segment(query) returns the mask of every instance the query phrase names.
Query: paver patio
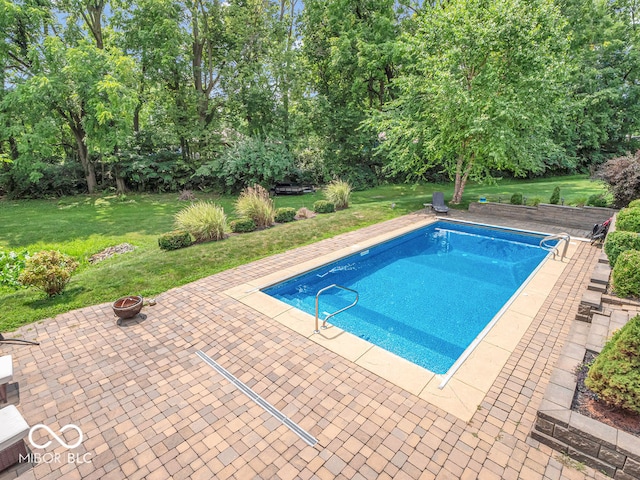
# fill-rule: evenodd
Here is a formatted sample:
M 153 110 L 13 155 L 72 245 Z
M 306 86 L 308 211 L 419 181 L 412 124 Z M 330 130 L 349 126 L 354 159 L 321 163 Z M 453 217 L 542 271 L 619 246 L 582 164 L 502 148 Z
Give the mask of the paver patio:
M 110 304 L 96 305 L 21 328 L 17 334 L 41 342 L 41 346 L 0 345 L 1 353 L 14 356 L 14 381 L 19 384 L 20 401 L 18 408 L 30 425 L 43 423 L 56 432 L 69 423 L 80 426 L 85 436 L 82 444 L 71 452 L 88 463 L 69 462 L 66 449 L 55 441 L 44 452 L 61 454 L 60 462 L 42 462 L 22 473 L 19 478 L 114 479 L 309 478 L 459 478 L 508 479 L 607 478 L 598 472 L 570 467 L 558 453 L 528 437 L 554 363 L 573 319 L 599 250 L 582 242 L 471 420 L 466 422 L 364 369 L 223 293 L 234 287 L 388 231 L 410 225 L 424 217 L 420 212 L 235 268 L 159 295 L 155 306 L 142 309 L 146 318 L 117 327 Z M 320 441 L 313 448 L 250 399 L 195 354 L 200 349 Z M 40 430 L 34 437 L 44 443 L 48 434 Z M 456 216 L 473 219 L 469 214 L 456 212 Z

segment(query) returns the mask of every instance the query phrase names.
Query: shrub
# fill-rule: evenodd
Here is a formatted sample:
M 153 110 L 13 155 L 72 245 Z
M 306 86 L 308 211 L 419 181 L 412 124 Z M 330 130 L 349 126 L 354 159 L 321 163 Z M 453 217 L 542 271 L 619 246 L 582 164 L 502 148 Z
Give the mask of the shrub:
M 193 242 L 191 236 L 188 231 L 182 230 L 177 230 L 175 231 L 169 232 L 161 235 L 158 239 L 158 243 L 159 247 L 163 250 L 174 250 L 190 246 Z
M 247 233 L 256 230 L 256 223 L 250 218 L 240 218 L 230 222 L 230 227 L 233 233 Z
M 559 186 L 556 186 L 553 191 L 549 201 L 550 204 L 552 204 L 556 205 L 560 203 L 560 190 Z
M 616 230 L 635 232 L 640 232 L 640 208 L 636 207 L 634 208 L 626 208 L 620 211 L 617 216 L 616 221 Z
M 617 208 L 625 207 L 632 200 L 640 197 L 640 150 L 634 154 L 610 159 L 600 167 L 595 176 L 607 183 L 608 188 L 614 196 L 614 203 Z
M 283 207 L 277 209 L 275 213 L 275 221 L 279 223 L 285 223 L 290 222 L 295 220 L 296 212 L 295 208 L 287 207 Z
M 197 199 L 195 195 L 192 190 L 182 190 L 179 195 L 178 200 L 183 201 L 194 201 Z
M 538 206 L 541 202 L 542 201 L 539 197 L 535 197 L 530 200 L 530 205 L 534 206 Z
M 513 205 L 522 205 L 523 203 L 523 195 L 520 193 L 516 193 L 512 195 L 510 199 L 510 203 Z
M 270 226 L 274 223 L 275 215 L 275 208 L 272 200 L 269 196 L 268 191 L 256 183 L 253 187 L 248 187 L 243 190 L 235 203 L 235 211 L 241 216 L 251 218 L 255 223 L 258 228 L 264 228 Z
M 630 250 L 640 250 L 640 235 L 635 233 L 616 230 L 612 232 L 608 233 L 604 245 L 604 250 L 607 255 L 610 264 L 612 268 L 614 267 L 620 254 L 625 251 Z
M 620 329 L 615 332 L 611 339 L 607 342 L 589 370 L 588 376 L 585 380 L 586 386 L 596 393 L 600 399 L 612 406 L 636 413 L 640 413 L 640 316 L 636 316 Z
M 348 208 L 351 191 L 351 187 L 348 182 L 340 180 L 333 180 L 326 188 L 324 194 L 328 201 L 334 204 L 336 210 Z
M 23 286 L 18 280 L 19 275 L 24 269 L 26 261 L 29 257 L 28 251 L 17 253 L 13 251 L 5 252 L 0 250 L 0 285 L 11 287 L 21 287 Z
M 313 208 L 314 212 L 319 213 L 330 213 L 335 211 L 335 207 L 334 204 L 328 201 L 324 200 L 318 200 L 313 204 Z
M 612 285 L 615 294 L 620 297 L 640 297 L 640 250 L 628 250 L 621 253 L 617 260 L 612 272 Z
M 69 281 L 73 272 L 77 268 L 78 264 L 72 257 L 57 251 L 42 251 L 35 254 L 26 260 L 24 269 L 18 278 L 18 281 L 25 286 L 32 286 L 42 290 L 50 297 L 62 293 Z
M 603 194 L 596 194 L 589 196 L 586 205 L 596 207 L 606 207 L 610 204 L 609 203 L 605 195 Z
M 640 207 L 640 199 L 636 199 L 636 200 L 631 201 L 628 206 L 628 208 L 633 208 Z
M 222 207 L 209 202 L 200 201 L 192 204 L 182 210 L 175 215 L 175 225 L 180 230 L 184 230 L 190 233 L 197 242 L 222 239 L 227 226 L 226 216 Z

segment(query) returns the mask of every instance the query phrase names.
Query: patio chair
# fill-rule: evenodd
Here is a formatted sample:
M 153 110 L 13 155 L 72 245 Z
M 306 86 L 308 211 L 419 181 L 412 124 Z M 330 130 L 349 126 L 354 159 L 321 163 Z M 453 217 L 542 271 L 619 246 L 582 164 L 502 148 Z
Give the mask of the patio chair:
M 437 213 L 448 213 L 449 207 L 445 205 L 444 200 L 444 196 L 442 192 L 434 192 L 432 196 L 432 209 Z
M 12 355 L 6 355 L 1 357 L 0 358 L 0 403 L 7 403 L 7 385 L 13 378 L 13 374 Z
M 14 405 L 10 405 L 0 409 L 0 425 L 2 425 L 2 429 L 0 429 L 0 472 L 19 462 L 21 457 L 27 457 L 26 447 L 23 438 L 28 435 L 30 428 L 27 423 Z

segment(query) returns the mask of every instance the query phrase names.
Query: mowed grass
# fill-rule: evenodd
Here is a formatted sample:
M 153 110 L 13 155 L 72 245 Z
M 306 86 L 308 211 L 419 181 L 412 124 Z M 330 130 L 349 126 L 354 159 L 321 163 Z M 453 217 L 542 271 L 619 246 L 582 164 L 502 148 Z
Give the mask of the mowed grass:
M 242 235 L 233 235 L 223 241 L 200 244 L 176 251 L 166 252 L 157 248 L 158 235 L 173 229 L 174 215 L 189 203 L 179 201 L 176 194 L 129 194 L 125 196 L 81 196 L 50 200 L 0 201 L 0 249 L 32 252 L 47 249 L 56 249 L 73 256 L 81 263 L 63 294 L 52 298 L 35 289 L 12 289 L 0 286 L 0 332 L 12 331 L 20 326 L 80 307 L 113 301 L 122 296 L 136 294 L 149 297 L 209 275 L 271 255 L 419 210 L 424 202 L 430 202 L 433 191 L 443 191 L 447 200 L 451 198 L 453 187 L 448 184 L 427 184 L 423 185 L 387 185 L 353 193 L 351 206 L 345 210 Z M 495 185 L 468 185 L 461 208 L 482 196 L 507 202 L 512 193 L 521 193 L 530 198 L 540 197 L 543 202 L 547 202 L 555 186 L 559 185 L 566 204 L 584 201 L 589 195 L 604 192 L 604 187 L 582 175 L 529 181 L 502 181 Z M 315 201 L 324 197 L 321 192 L 299 196 L 280 196 L 275 199 L 276 207 L 311 208 Z M 118 255 L 93 265 L 88 262 L 90 256 L 106 248 L 126 242 L 136 246 L 135 252 Z M 233 205 L 236 197 L 198 194 L 198 200 L 210 200 L 222 206 L 230 218 L 234 218 Z

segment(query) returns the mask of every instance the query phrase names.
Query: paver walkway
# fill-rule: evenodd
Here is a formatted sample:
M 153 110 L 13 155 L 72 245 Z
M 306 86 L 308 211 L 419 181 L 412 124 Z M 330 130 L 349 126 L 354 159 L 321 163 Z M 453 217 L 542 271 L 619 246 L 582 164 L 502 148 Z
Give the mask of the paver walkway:
M 167 292 L 157 297 L 157 306 L 143 308 L 146 318 L 117 327 L 109 304 L 80 309 L 21 329 L 19 334 L 42 343 L 37 347 L 0 344 L 1 353 L 14 356 L 14 379 L 20 386 L 20 411 L 31 426 L 41 422 L 56 432 L 69 423 L 80 426 L 85 436 L 82 444 L 71 452 L 91 463 L 69 463 L 66 449 L 41 430 L 34 437 L 38 441 L 54 440 L 44 452 L 61 454 L 60 462 L 42 462 L 21 474 L 20 478 L 109 479 L 314 478 L 461 478 L 506 479 L 607 478 L 588 468 L 578 470 L 566 464 L 558 453 L 528 437 L 553 366 L 569 328 L 599 250 L 583 242 L 471 421 L 466 423 L 314 343 L 221 293 L 229 288 L 392 229 L 409 225 L 423 214 L 410 215 L 235 268 Z M 194 354 L 202 350 L 320 441 L 312 448 L 252 401 Z M 74 440 L 73 432 L 66 432 L 65 439 Z

